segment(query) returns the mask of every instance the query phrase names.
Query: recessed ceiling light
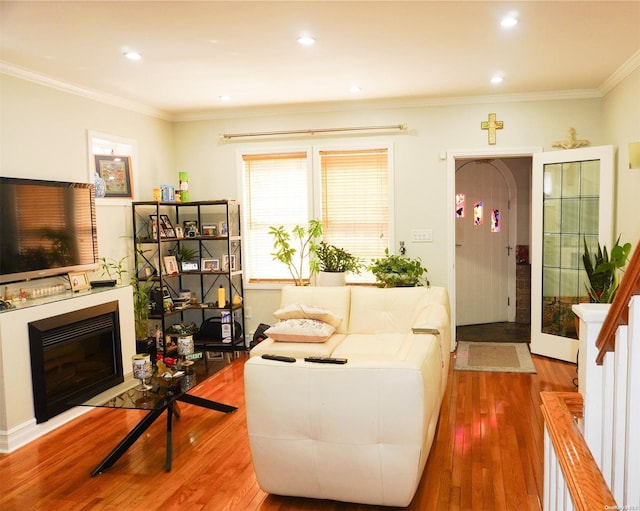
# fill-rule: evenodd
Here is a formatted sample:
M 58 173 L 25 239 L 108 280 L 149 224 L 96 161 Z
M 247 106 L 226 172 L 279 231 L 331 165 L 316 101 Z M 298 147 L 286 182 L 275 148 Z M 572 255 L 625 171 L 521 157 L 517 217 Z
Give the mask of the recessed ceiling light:
M 219 98 L 222 101 L 230 101 L 231 99 L 232 98 L 228 95 L 220 95 Z
M 306 35 L 298 37 L 297 41 L 302 45 L 306 46 L 310 46 L 314 45 L 316 41 L 313 37 Z
M 513 12 L 511 12 L 503 18 L 501 19 L 500 24 L 503 28 L 511 28 L 517 25 L 518 23 L 518 17 L 517 13 Z
M 128 59 L 133 61 L 137 61 L 141 60 L 142 56 L 140 53 L 133 51 L 125 51 L 124 56 Z
M 355 94 L 361 92 L 361 88 L 357 85 L 352 85 L 349 89 L 350 92 Z
M 491 79 L 491 83 L 494 84 L 499 84 L 503 82 L 504 81 L 504 77 L 500 74 L 495 74 Z

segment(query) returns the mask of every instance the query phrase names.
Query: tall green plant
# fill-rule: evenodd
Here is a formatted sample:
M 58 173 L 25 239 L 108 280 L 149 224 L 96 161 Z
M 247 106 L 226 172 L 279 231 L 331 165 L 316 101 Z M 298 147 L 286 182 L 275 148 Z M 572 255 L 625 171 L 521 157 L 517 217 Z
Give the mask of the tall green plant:
M 610 303 L 612 302 L 619 287 L 620 281 L 618 274 L 626 264 L 631 250 L 631 244 L 626 242 L 623 246 L 619 244 L 620 236 L 618 236 L 609 256 L 606 246 L 601 246 L 598 242 L 597 251 L 593 255 L 590 251 L 585 238 L 583 238 L 584 247 L 583 262 L 589 281 L 586 287 L 591 303 Z
M 296 225 L 289 233 L 283 225 L 277 227 L 271 226 L 268 233 L 273 237 L 274 241 L 273 247 L 275 251 L 271 253 L 273 259 L 281 262 L 286 265 L 288 270 L 297 286 L 302 286 L 306 283 L 303 277 L 303 272 L 306 261 L 309 266 L 310 277 L 318 271 L 318 263 L 316 258 L 311 257 L 317 251 L 318 241 L 322 234 L 322 224 L 320 220 L 314 219 L 309 221 L 307 228 L 306 226 Z
M 151 292 L 154 282 L 151 280 L 148 281 L 140 280 L 135 277 L 131 279 L 131 285 L 133 289 L 133 297 L 134 319 L 136 339 L 146 339 L 149 335 L 148 327 L 149 323 L 149 311 L 151 304 Z

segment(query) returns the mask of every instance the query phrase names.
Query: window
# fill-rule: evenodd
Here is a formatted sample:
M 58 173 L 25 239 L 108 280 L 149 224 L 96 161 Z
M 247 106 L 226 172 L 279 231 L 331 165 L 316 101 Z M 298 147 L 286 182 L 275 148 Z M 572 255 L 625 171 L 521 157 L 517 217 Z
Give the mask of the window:
M 368 264 L 372 258 L 382 257 L 390 239 L 390 160 L 388 147 L 352 150 L 317 150 L 313 162 L 310 157 L 311 150 L 242 155 L 243 175 L 243 200 L 244 232 L 247 278 L 250 283 L 279 282 L 291 280 L 285 265 L 272 259 L 273 241 L 268 232 L 270 226 L 283 225 L 289 230 L 297 224 L 306 225 L 311 218 L 322 219 L 325 241 L 348 250 Z M 348 282 L 375 282 L 371 274 L 364 271 L 362 275 L 348 275 Z
M 385 147 L 377 149 L 349 151 L 320 151 L 321 213 L 323 224 L 323 240 L 342 248 L 362 259 L 368 265 L 372 258 L 383 257 L 385 248 L 389 247 L 389 166 L 388 151 Z M 349 282 L 373 282 L 372 278 L 363 273 L 362 275 L 348 275 Z

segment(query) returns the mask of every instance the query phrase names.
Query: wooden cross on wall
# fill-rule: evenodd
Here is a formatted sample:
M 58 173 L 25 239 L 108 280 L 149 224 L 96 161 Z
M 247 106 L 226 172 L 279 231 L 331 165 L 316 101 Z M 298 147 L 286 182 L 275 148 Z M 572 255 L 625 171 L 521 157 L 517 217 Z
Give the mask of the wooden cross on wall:
M 504 121 L 496 121 L 496 114 L 491 112 L 488 116 L 488 121 L 481 122 L 481 130 L 488 130 L 488 141 L 489 145 L 496 145 L 496 130 L 503 129 L 504 125 Z

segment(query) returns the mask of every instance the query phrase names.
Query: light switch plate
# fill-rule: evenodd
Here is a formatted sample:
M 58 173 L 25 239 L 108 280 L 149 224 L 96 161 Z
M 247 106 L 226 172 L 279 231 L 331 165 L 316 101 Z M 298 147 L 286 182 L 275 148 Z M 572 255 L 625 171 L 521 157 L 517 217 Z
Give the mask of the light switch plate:
M 411 232 L 412 238 L 412 242 L 422 243 L 429 242 L 433 242 L 433 231 L 430 229 L 426 229 L 422 230 L 412 230 Z

